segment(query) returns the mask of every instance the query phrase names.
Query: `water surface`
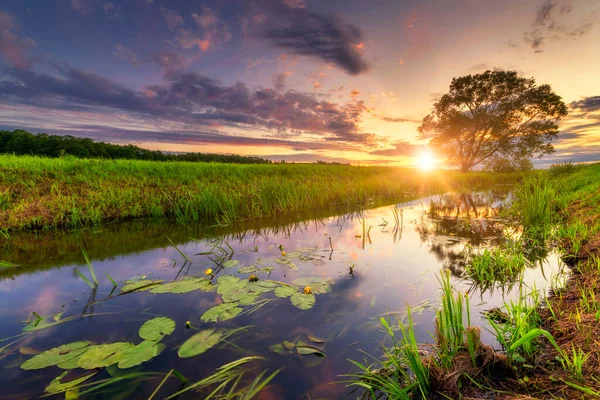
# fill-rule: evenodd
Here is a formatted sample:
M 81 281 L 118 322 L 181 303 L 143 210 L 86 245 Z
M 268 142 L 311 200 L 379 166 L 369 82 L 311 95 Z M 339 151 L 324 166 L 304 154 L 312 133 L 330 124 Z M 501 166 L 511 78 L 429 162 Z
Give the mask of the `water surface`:
M 161 355 L 135 370 L 165 372 L 175 368 L 193 382 L 205 377 L 221 365 L 247 355 L 259 355 L 267 358 L 255 368 L 281 371 L 260 399 L 338 399 L 355 397 L 343 384 L 331 384 L 353 370 L 347 359 L 363 360 L 366 353 L 379 355 L 379 343 L 386 338 L 379 328 L 379 317 L 404 318 L 407 304 L 413 309 L 418 339 L 431 342 L 439 286 L 435 274 L 444 268 L 452 271 L 454 283 L 459 290 L 468 291 L 472 284 L 462 278 L 465 245 L 479 248 L 495 246 L 503 240 L 508 230 L 497 214 L 512 198 L 506 190 L 467 194 L 445 194 L 347 214 L 297 215 L 239 223 L 233 226 L 200 227 L 163 221 L 130 222 L 66 233 L 30 234 L 18 235 L 0 247 L 1 259 L 20 264 L 20 268 L 0 271 L 0 339 L 20 334 L 31 311 L 43 316 L 62 313 L 62 318 L 75 315 L 81 318 L 25 336 L 23 342 L 29 349 L 44 350 L 73 341 L 88 340 L 97 343 L 124 341 L 139 342 L 138 331 L 143 322 L 156 316 L 168 316 L 176 321 L 176 331 L 162 341 L 168 347 Z M 209 250 L 216 239 L 223 239 L 234 251 L 232 259 L 240 261 L 238 267 L 221 270 L 217 275 L 235 275 L 245 279 L 250 275 L 237 273 L 238 268 L 252 265 L 273 267 L 271 274 L 259 273 L 258 278 L 290 283 L 299 277 L 318 277 L 331 279 L 331 292 L 317 295 L 315 307 L 306 311 L 299 310 L 287 299 L 280 299 L 267 292 L 262 298 L 271 300 L 252 313 L 244 312 L 232 320 L 211 324 L 200 322 L 200 315 L 222 301 L 219 293 L 198 291 L 182 294 L 133 293 L 109 298 L 112 286 L 106 272 L 119 283 L 138 275 L 169 281 L 186 276 L 203 276 L 206 268 L 217 268 L 207 255 L 197 255 Z M 30 356 L 6 350 L 0 357 L 0 398 L 18 399 L 41 396 L 50 381 L 62 372 L 56 367 L 24 372 L 18 366 Z M 177 348 L 197 330 L 184 328 L 188 319 L 195 328 L 253 326 L 245 333 L 232 336 L 229 342 L 191 359 L 178 359 Z M 485 325 L 480 313 L 518 295 L 518 288 L 497 288 L 486 293 L 471 289 L 472 323 Z M 268 349 L 274 344 L 300 339 L 308 342 L 310 337 L 323 338 L 322 348 L 327 357 L 278 355 Z M 550 254 L 540 267 L 527 269 L 524 282 L 543 290 L 550 284 L 547 280 L 560 266 L 557 256 Z M 160 383 L 160 379 L 119 388 L 124 398 L 147 398 Z M 75 273 L 76 269 L 89 276 L 81 254 L 82 247 L 89 253 L 99 285 L 94 291 Z M 281 249 L 292 254 L 299 250 L 303 256 L 293 262 L 298 269 L 277 262 Z M 160 399 L 178 390 L 178 381 L 170 380 L 159 392 Z M 493 336 L 484 330 L 483 340 L 493 344 Z M 192 260 L 188 263 L 167 238 Z M 94 379 L 108 378 L 108 372 L 102 371 Z M 182 398 L 203 397 L 196 393 L 190 393 Z M 115 398 L 115 392 L 103 396 Z

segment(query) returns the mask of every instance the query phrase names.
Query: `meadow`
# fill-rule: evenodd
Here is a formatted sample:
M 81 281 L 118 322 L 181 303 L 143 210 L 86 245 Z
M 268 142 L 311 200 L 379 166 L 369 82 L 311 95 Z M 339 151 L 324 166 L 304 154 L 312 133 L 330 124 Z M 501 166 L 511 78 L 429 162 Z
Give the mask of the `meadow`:
M 97 326 L 80 326 L 73 337 L 103 344 L 112 335 L 127 341 L 93 346 L 85 354 L 118 344 L 129 347 L 118 353 L 131 358 L 110 366 L 89 384 L 45 388 L 46 394 L 76 389 L 82 394 L 107 389 L 122 390 L 129 380 L 148 384 L 141 393 L 217 393 L 217 399 L 251 398 L 291 379 L 301 382 L 318 378 L 327 369 L 315 370 L 325 357 L 325 366 L 336 371 L 325 384 L 359 389 L 363 398 L 596 398 L 600 396 L 600 241 L 600 164 L 582 165 L 562 164 L 545 171 L 504 174 L 482 172 L 420 171 L 400 168 L 302 164 L 247 165 L 126 160 L 103 160 L 2 155 L 0 159 L 0 240 L 6 264 L 0 278 L 18 282 L 3 295 L 24 306 L 47 287 L 57 287 L 53 308 L 42 314 L 34 310 L 23 329 L 24 316 L 11 318 L 2 335 L 19 338 L 0 349 L 0 357 L 19 367 L 25 383 L 28 369 L 58 347 L 41 353 L 39 349 L 65 344 L 62 335 L 34 336 L 38 330 L 62 329 L 61 324 L 94 316 Z M 142 319 L 171 325 L 164 345 L 152 340 L 133 347 L 131 334 Z M 569 267 L 566 275 L 545 275 L 543 267 L 553 253 Z M 184 361 L 211 349 L 216 354 L 203 371 Z M 525 282 L 527 274 L 537 269 L 547 284 L 542 290 Z M 93 306 L 106 302 L 126 318 L 94 313 Z M 116 378 L 114 372 L 145 363 L 150 370 Z M 417 287 L 429 269 L 437 276 L 419 297 Z M 37 394 L 52 377 L 48 370 L 30 389 Z M 201 340 L 202 350 L 186 354 L 189 341 Z M 295 318 L 282 318 L 277 311 L 287 301 L 288 310 Z M 95 365 L 80 361 L 67 367 L 91 370 Z M 412 288 L 420 301 L 408 305 Z M 301 383 L 289 390 L 315 390 Z M 491 308 L 479 297 L 500 302 Z M 213 344 L 205 335 L 224 335 Z M 349 329 L 352 344 L 343 340 Z M 336 392 L 335 398 L 345 398 L 347 393 Z M 293 339 L 288 332 L 304 332 Z M 81 288 L 89 285 L 89 297 Z
M 69 228 L 131 219 L 167 217 L 185 221 L 200 221 L 209 223 L 226 224 L 239 220 L 320 208 L 368 206 L 373 203 L 392 202 L 409 195 L 445 192 L 456 189 L 472 190 L 496 184 L 511 184 L 521 179 L 521 174 L 460 173 L 456 172 L 426 173 L 404 168 L 303 164 L 250 165 L 122 160 L 80 159 L 74 157 L 48 158 L 29 156 L 0 155 L 0 226 L 5 230 Z

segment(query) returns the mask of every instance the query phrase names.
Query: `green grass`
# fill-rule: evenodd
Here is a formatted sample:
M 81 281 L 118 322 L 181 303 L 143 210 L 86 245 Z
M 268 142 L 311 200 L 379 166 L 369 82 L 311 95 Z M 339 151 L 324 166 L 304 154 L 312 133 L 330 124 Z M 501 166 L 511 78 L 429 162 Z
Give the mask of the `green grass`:
M 304 164 L 286 165 L 241 165 L 231 164 L 82 159 L 67 157 L 53 159 L 29 156 L 0 155 L 0 225 L 5 229 L 43 229 L 59 227 L 71 228 L 118 220 L 168 217 L 183 220 L 226 224 L 238 220 L 334 206 L 366 206 L 375 201 L 397 202 L 405 196 L 441 192 L 462 188 L 472 189 L 497 184 L 511 184 L 521 179 L 518 174 L 462 173 L 455 172 L 421 173 L 415 170 L 389 167 L 370 167 Z
M 509 240 L 502 246 L 490 249 L 484 249 L 483 252 L 473 253 L 472 250 L 468 253 L 464 275 L 468 279 L 472 281 L 475 287 L 483 291 L 500 287 L 504 287 L 509 284 L 518 281 L 527 265 L 527 260 L 523 251 L 520 241 Z

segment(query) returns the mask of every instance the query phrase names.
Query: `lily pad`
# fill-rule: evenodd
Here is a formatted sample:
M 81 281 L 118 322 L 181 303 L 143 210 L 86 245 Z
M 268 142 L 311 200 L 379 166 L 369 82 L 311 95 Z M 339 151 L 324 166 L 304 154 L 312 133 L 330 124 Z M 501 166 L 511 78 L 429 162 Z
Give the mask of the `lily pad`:
M 281 286 L 275 289 L 275 295 L 279 298 L 286 298 L 291 296 L 298 292 L 298 289 L 290 286 Z
M 227 260 L 222 264 L 223 268 L 231 268 L 235 267 L 239 265 L 239 260 Z
M 306 277 L 304 278 L 299 278 L 292 281 L 292 283 L 301 287 L 305 287 L 309 286 L 314 294 L 323 294 L 331 291 L 330 284 L 331 280 L 326 278 L 316 277 Z
M 178 356 L 181 358 L 190 358 L 196 356 L 205 352 L 216 345 L 222 337 L 223 331 L 212 329 L 207 329 L 199 332 L 191 337 L 183 343 L 178 352 Z
M 260 295 L 261 294 L 253 293 L 248 293 L 238 301 L 238 305 L 245 306 L 253 304 L 257 300 Z
M 169 335 L 174 331 L 176 326 L 175 321 L 170 318 L 166 317 L 157 317 L 152 319 L 145 322 L 142 326 L 139 331 L 139 336 L 143 339 L 150 341 L 160 341 L 165 335 Z
M 325 354 L 322 349 L 319 348 L 315 346 L 309 344 L 301 340 L 299 340 L 296 344 L 296 351 L 301 355 L 315 355 L 321 357 L 325 357 Z
M 291 301 L 294 306 L 302 310 L 307 310 L 311 309 L 314 305 L 316 300 L 314 294 L 310 293 L 308 294 L 300 293 L 296 293 L 291 296 Z
M 166 347 L 164 344 L 146 340 L 139 344 L 123 352 L 123 356 L 117 365 L 121 369 L 131 368 L 151 360 L 159 355 Z
M 209 290 L 212 285 L 210 280 L 205 278 L 191 277 L 186 277 L 177 281 L 166 283 L 159 286 L 152 287 L 150 291 L 155 294 L 172 293 L 180 294 L 181 293 L 185 293 L 197 290 Z
M 65 371 L 60 375 L 53 379 L 51 383 L 45 389 L 46 393 L 51 394 L 59 393 L 64 392 L 71 388 L 76 386 L 84 382 L 92 377 L 100 371 L 85 371 L 84 373 L 72 378 L 66 375 L 71 374 L 70 371 Z
M 87 351 L 91 342 L 87 341 L 81 341 L 63 345 L 62 345 L 46 351 L 33 357 L 22 364 L 21 368 L 25 370 L 33 370 L 40 369 L 56 365 L 78 357 Z
M 269 346 L 269 350 L 278 354 L 282 355 L 286 355 L 290 354 L 290 351 L 284 347 L 282 343 L 277 343 L 277 344 Z
M 83 354 L 79 360 L 78 364 L 80 368 L 87 369 L 103 368 L 117 363 L 123 359 L 125 352 L 135 346 L 131 343 L 127 342 L 117 342 L 108 344 L 95 346 L 91 347 L 88 351 Z
M 225 303 L 215 306 L 208 310 L 200 317 L 203 322 L 216 322 L 225 321 L 233 318 L 242 312 L 242 308 L 238 307 L 236 303 Z
M 250 292 L 258 294 L 267 293 L 275 290 L 278 286 L 278 284 L 274 282 L 266 281 L 258 281 L 256 282 L 250 282 L 247 287 Z
M 121 293 L 130 292 L 138 292 L 150 290 L 164 282 L 161 280 L 140 280 L 133 282 L 127 284 L 121 288 Z

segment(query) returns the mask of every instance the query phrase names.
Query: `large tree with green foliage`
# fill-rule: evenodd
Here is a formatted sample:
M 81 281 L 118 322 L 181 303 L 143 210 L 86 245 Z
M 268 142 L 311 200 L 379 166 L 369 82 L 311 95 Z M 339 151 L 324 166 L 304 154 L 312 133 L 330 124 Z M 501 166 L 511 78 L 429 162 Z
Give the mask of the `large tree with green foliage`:
M 451 82 L 449 93 L 445 94 L 434 104 L 432 112 L 424 118 L 418 130 L 422 139 L 430 139 L 429 144 L 448 165 L 459 167 L 464 172 L 479 164 L 485 165 L 503 159 L 517 166 L 532 157 L 540 157 L 555 151 L 551 143 L 558 136 L 558 121 L 567 114 L 567 108 L 560 96 L 554 93 L 549 85 L 536 85 L 535 80 L 521 77 L 515 71 L 489 70 L 482 73 L 455 78 Z

